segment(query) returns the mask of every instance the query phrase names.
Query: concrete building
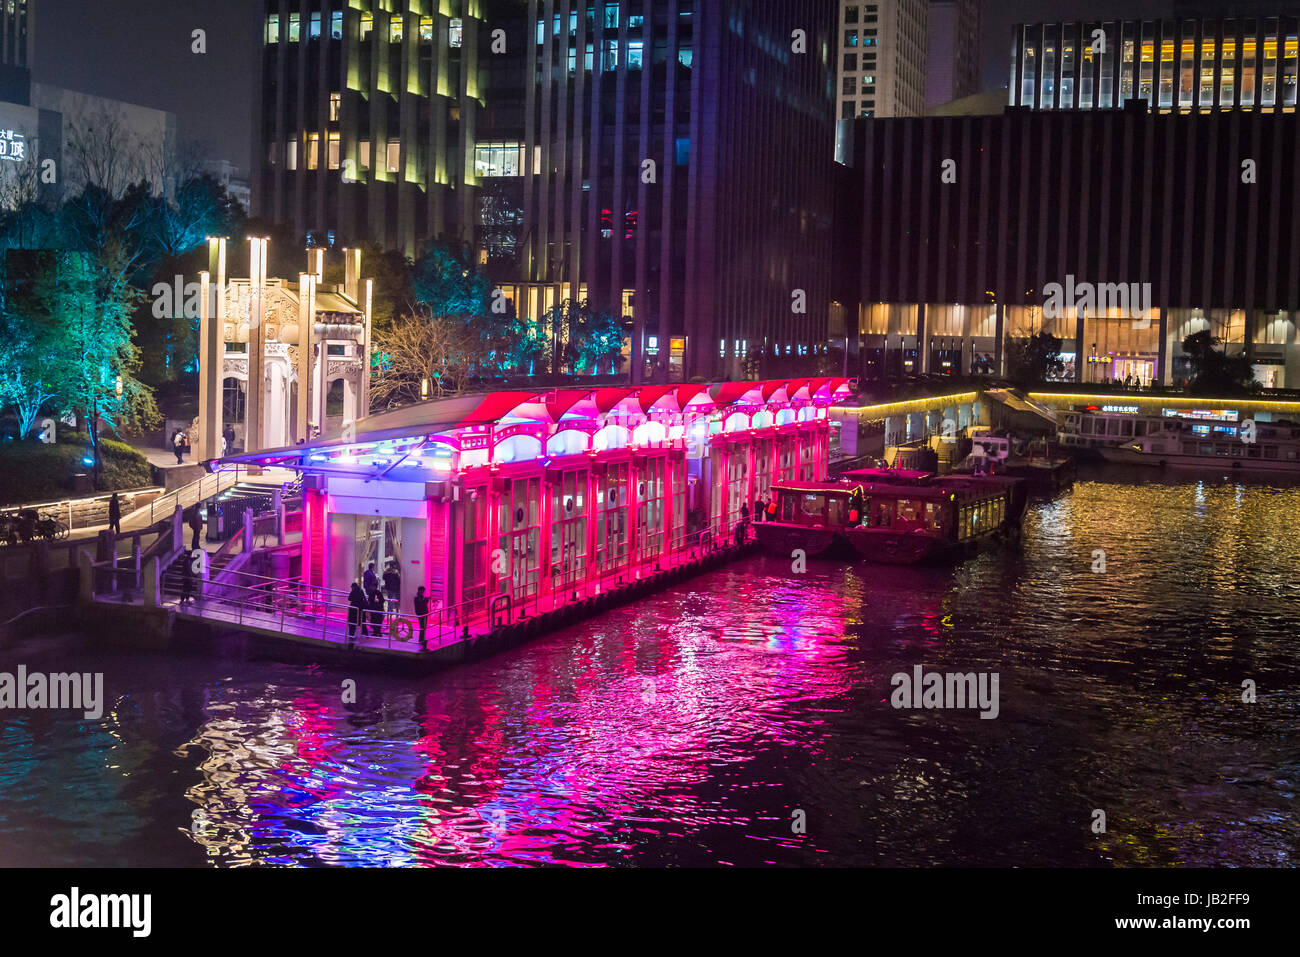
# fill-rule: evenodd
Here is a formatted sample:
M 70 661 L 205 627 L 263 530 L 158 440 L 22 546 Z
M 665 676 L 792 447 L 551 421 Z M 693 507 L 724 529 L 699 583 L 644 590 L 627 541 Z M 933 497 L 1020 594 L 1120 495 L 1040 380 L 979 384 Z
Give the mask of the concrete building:
M 929 4 L 924 0 L 840 0 L 837 116 L 841 119 L 869 116 L 888 117 L 921 115 L 926 105 L 927 39 Z

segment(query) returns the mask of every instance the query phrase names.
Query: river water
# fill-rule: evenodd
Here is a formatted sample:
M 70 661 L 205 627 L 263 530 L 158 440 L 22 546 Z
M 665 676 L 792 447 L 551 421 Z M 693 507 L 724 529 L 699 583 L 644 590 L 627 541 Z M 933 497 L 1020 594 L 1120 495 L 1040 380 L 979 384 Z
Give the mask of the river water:
M 905 865 L 1295 865 L 1300 842 L 1296 792 L 1300 785 L 1299 487 L 1274 479 L 1174 478 L 1113 471 L 1083 475 L 1069 495 L 1030 507 L 1022 551 L 986 554 L 955 568 L 903 568 L 811 562 L 803 575 L 776 557 L 750 559 L 484 661 L 422 678 L 387 677 L 256 660 L 104 648 L 95 634 L 26 639 L 3 655 L 3 670 L 104 672 L 107 710 L 99 721 L 68 711 L 0 711 L 0 865 Z M 971 709 L 894 709 L 891 675 L 924 671 L 997 673 L 1000 711 L 992 720 Z M 342 681 L 356 679 L 357 704 L 342 704 Z M 1257 700 L 1243 703 L 1243 681 L 1254 681 Z

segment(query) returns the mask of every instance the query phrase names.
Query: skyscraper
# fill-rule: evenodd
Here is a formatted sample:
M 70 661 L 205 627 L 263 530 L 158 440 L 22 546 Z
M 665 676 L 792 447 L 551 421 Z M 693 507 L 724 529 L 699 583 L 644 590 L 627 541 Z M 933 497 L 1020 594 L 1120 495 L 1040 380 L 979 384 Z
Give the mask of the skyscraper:
M 488 196 L 502 196 L 495 218 L 515 225 L 498 231 L 513 238 L 513 253 L 493 249 L 494 279 L 508 289 L 519 314 L 536 318 L 562 299 L 582 300 L 631 320 L 630 372 L 634 381 L 757 373 L 779 358 L 813 356 L 825 348 L 833 194 L 834 0 L 573 0 L 530 0 L 523 101 L 495 106 L 497 83 L 489 83 L 489 122 L 477 147 Z
M 473 241 L 476 216 L 473 161 L 476 122 L 481 109 L 477 67 L 480 20 L 465 10 L 478 9 L 475 0 L 273 0 L 265 0 L 259 149 L 253 168 L 253 212 L 275 222 L 290 224 L 299 235 L 322 243 L 368 239 L 413 255 L 423 240 Z

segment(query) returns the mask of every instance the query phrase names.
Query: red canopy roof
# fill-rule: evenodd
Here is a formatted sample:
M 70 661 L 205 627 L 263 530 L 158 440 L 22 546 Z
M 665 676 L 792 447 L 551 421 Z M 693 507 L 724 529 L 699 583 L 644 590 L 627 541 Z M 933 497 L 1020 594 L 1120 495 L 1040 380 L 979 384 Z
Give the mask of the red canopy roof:
M 595 391 L 595 401 L 598 411 L 602 413 L 606 413 L 638 390 L 625 388 L 602 388 Z
M 716 385 L 711 391 L 715 404 L 720 409 L 729 406 L 756 387 L 760 383 L 750 382 L 729 382 Z
M 545 393 L 508 392 L 494 392 L 486 395 L 477 408 L 463 419 L 460 425 L 465 426 L 494 423 L 506 415 L 515 408 L 525 403 L 539 401 Z
M 709 387 L 705 384 L 691 384 L 677 387 L 677 400 L 679 409 L 684 409 L 688 403 L 703 392 Z
M 589 388 L 585 389 L 565 389 L 557 390 L 553 398 L 547 401 L 546 405 L 547 411 L 552 420 L 557 422 L 579 402 L 591 395 L 595 390 Z
M 642 410 L 648 413 L 655 403 L 666 395 L 674 390 L 675 386 L 645 386 L 640 389 L 639 394 L 639 400 Z

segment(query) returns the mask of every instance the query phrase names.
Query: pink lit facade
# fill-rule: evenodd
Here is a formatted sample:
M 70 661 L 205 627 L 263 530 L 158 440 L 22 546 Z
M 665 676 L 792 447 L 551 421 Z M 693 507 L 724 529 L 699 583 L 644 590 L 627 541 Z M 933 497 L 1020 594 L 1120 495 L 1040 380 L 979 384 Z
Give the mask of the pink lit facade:
M 731 541 L 743 505 L 767 498 L 773 482 L 825 479 L 830 443 L 829 406 L 849 391 L 846 379 L 822 378 L 755 382 L 493 393 L 425 403 L 360 420 L 353 436 L 229 458 L 224 463 L 293 468 L 303 474 L 303 538 L 295 578 L 328 592 L 345 592 L 372 561 L 379 575 L 389 566 L 401 570 L 400 612 L 410 615 L 416 588 L 422 584 L 439 607 L 465 623 L 488 613 L 512 618 L 597 592 L 602 585 L 674 565 L 715 541 Z

